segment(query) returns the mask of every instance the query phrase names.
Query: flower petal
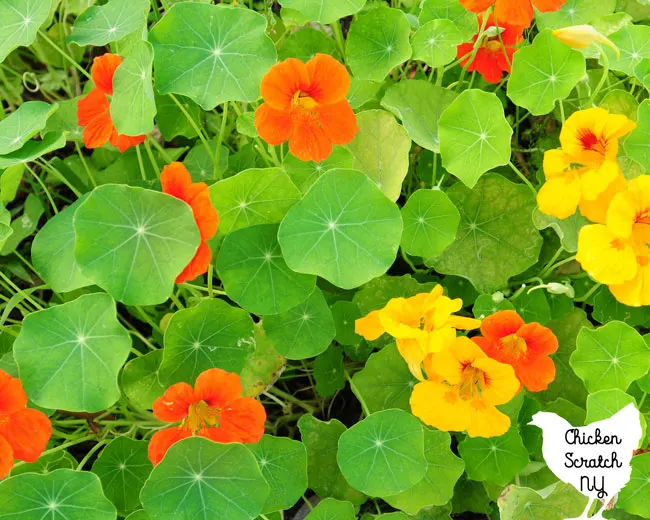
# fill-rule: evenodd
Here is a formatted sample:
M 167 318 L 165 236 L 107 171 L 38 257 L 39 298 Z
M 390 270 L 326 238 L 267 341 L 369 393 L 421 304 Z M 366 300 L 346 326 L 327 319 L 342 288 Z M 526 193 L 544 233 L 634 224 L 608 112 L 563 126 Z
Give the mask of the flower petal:
M 460 399 L 456 390 L 445 383 L 439 382 L 425 381 L 416 384 L 410 398 L 410 406 L 413 414 L 426 424 L 443 431 L 464 431 L 470 423 L 471 410 L 468 403 Z
M 14 413 L 21 409 L 26 407 L 28 400 L 20 380 L 11 376 L 2 370 L 0 370 L 0 416 L 7 415 Z
M 520 364 L 516 368 L 516 373 L 518 378 L 522 384 L 528 391 L 535 392 L 546 390 L 549 384 L 555 379 L 556 371 L 555 365 L 552 359 L 547 356 L 542 356 Z
M 350 87 L 350 77 L 347 70 L 344 65 L 329 55 L 318 53 L 312 59 L 307 62 L 306 66 L 309 76 L 310 84 L 307 92 L 317 103 L 327 105 L 335 104 L 344 101 Z
M 567 0 L 533 0 L 533 4 L 539 11 L 544 13 L 546 12 L 550 12 L 559 10 L 564 4 Z
M 380 320 L 380 310 L 374 310 L 364 317 L 360 318 L 355 321 L 355 333 L 361 335 L 365 340 L 373 341 L 377 339 L 386 332 Z
M 254 398 L 248 397 L 243 397 L 237 399 L 223 410 L 219 419 L 219 428 L 237 437 L 237 442 L 252 443 L 258 442 L 264 433 L 266 416 L 265 410 L 262 404 Z
M 14 459 L 13 450 L 10 444 L 4 437 L 0 436 L 0 479 L 2 479 L 8 475 L 14 465 Z
M 340 145 L 347 144 L 352 141 L 359 129 L 357 124 L 355 115 L 347 100 L 345 99 L 335 104 L 322 106 L 318 107 L 318 118 L 324 132 L 332 143 Z
M 650 265 L 648 258 L 642 259 L 646 264 L 639 264 L 636 275 L 630 280 L 621 284 L 609 286 L 610 291 L 619 302 L 629 306 L 636 307 L 641 306 L 650 305 Z
M 164 457 L 168 449 L 175 443 L 183 439 L 190 437 L 191 433 L 185 429 L 177 427 L 172 427 L 161 430 L 154 433 L 149 442 L 148 449 L 148 458 L 155 467 Z
M 306 65 L 300 60 L 293 58 L 288 59 L 273 65 L 263 78 L 261 84 L 260 89 L 262 98 L 271 108 L 281 111 L 290 109 L 294 95 L 299 91 L 307 92 L 310 85 L 309 74 Z
M 113 79 L 115 71 L 122 62 L 122 58 L 118 55 L 109 53 L 106 53 L 101 56 L 94 58 L 92 67 L 91 68 L 91 75 L 96 88 L 100 90 L 103 94 L 112 95 L 113 93 Z
M 86 148 L 92 149 L 101 147 L 107 143 L 114 131 L 114 127 L 108 113 L 96 117 L 87 124 L 83 130 L 82 139 Z
M 615 196 L 626 190 L 627 182 L 623 175 L 619 175 L 602 193 L 592 200 L 582 199 L 579 205 L 580 213 L 585 217 L 594 223 L 605 224 L 607 212 Z
M 304 161 L 310 161 L 321 162 L 329 157 L 332 151 L 332 142 L 316 119 L 308 113 L 295 115 L 293 122 L 294 126 L 292 135 L 289 140 L 289 149 L 293 155 Z
M 513 367 L 509 364 L 499 362 L 486 356 L 477 359 L 471 364 L 476 368 L 483 371 L 485 374 L 486 385 L 481 388 L 481 396 L 485 403 L 492 405 L 498 405 L 507 403 L 516 395 L 520 388 L 520 383 L 515 374 Z
M 527 357 L 531 358 L 548 355 L 555 353 L 559 347 L 558 340 L 552 330 L 536 322 L 532 322 L 524 325 L 517 331 L 517 336 L 525 340 L 527 348 Z
M 268 104 L 263 103 L 256 110 L 254 123 L 260 137 L 266 142 L 272 145 L 276 146 L 287 141 L 291 136 L 293 129 L 292 117 L 289 111 L 282 111 L 273 109 Z
M 15 458 L 28 462 L 35 462 L 44 450 L 51 436 L 52 430 L 50 421 L 46 415 L 40 411 L 28 408 L 25 408 L 14 413 L 9 416 L 7 422 L 0 424 L 0 437 L 6 439 L 13 449 L 13 454 Z
M 469 11 L 476 13 L 481 13 L 486 10 L 490 7 L 495 4 L 496 0 L 460 0 L 460 3 Z
M 175 283 L 178 284 L 193 280 L 208 271 L 212 257 L 212 251 L 206 242 L 201 242 L 194 256 L 184 269 L 175 279 Z
M 638 268 L 635 252 L 629 243 L 613 234 L 606 226 L 598 224 L 584 226 L 580 231 L 578 239 L 578 248 L 576 259 L 587 273 L 599 282 L 606 284 L 621 284 L 634 278 Z
M 510 418 L 493 406 L 487 404 L 481 400 L 474 400 L 470 406 L 470 422 L 466 429 L 467 434 L 471 437 L 483 437 L 487 438 L 491 437 L 500 436 L 506 433 L 510 427 L 511 423 Z
M 160 420 L 166 422 L 179 422 L 185 419 L 189 412 L 190 405 L 199 400 L 195 395 L 194 391 L 189 384 L 183 382 L 172 385 L 168 388 L 161 397 L 155 400 L 153 404 L 153 414 Z
M 124 134 L 119 134 L 115 131 L 111 134 L 110 141 L 111 145 L 115 147 L 121 152 L 123 153 L 130 148 L 138 145 L 144 142 L 146 138 L 146 135 L 133 136 L 129 136 Z
M 195 384 L 195 393 L 197 401 L 203 400 L 211 407 L 223 410 L 241 396 L 242 392 L 242 386 L 239 374 L 228 372 L 218 368 L 212 368 L 201 373 L 198 377 Z
M 512 310 L 501 310 L 483 319 L 480 329 L 483 336 L 492 341 L 497 341 L 518 331 L 525 323 L 516 311 Z
M 499 20 L 512 25 L 523 27 L 530 27 L 534 14 L 534 12 L 531 0 L 496 0 L 495 15 L 498 21 Z
M 77 101 L 77 115 L 78 125 L 83 127 L 89 124 L 96 117 L 105 115 L 109 113 L 110 105 L 106 95 L 102 93 L 99 89 L 93 89 L 88 94 Z
M 546 181 L 537 194 L 537 202 L 540 212 L 553 216 L 559 219 L 566 219 L 575 213 L 581 198 L 581 184 L 579 178 L 570 174 L 563 177 L 554 177 Z

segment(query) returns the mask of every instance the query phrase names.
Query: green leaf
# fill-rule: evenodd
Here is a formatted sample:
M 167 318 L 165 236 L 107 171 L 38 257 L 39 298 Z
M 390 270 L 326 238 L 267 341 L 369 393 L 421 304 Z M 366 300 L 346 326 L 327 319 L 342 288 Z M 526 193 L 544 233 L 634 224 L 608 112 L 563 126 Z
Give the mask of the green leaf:
M 400 196 L 403 182 L 408 172 L 411 142 L 404 128 L 396 122 L 393 116 L 384 110 L 369 110 L 357 114 L 357 122 L 359 130 L 352 142 L 347 147 L 354 157 L 353 168 L 363 171 L 385 194 L 390 199 L 396 201 Z
M 361 10 L 365 4 L 367 0 L 279 0 L 283 8 L 293 9 L 297 11 L 310 21 L 318 22 L 322 24 L 329 24 L 338 20 L 354 14 Z
M 148 458 L 148 442 L 135 440 L 122 436 L 114 439 L 102 450 L 92 467 L 92 472 L 100 478 L 105 494 L 117 508 L 121 514 L 127 514 L 141 507 L 140 504 L 139 493 L 152 470 L 153 466 Z
M 6 204 L 13 201 L 16 198 L 17 192 L 23 177 L 25 166 L 21 164 L 18 164 L 13 166 L 9 167 L 0 174 L 0 204 Z
M 616 6 L 616 0 L 603 0 L 595 3 L 590 0 L 567 0 L 559 10 L 545 13 L 536 13 L 536 21 L 541 29 L 555 29 L 578 25 L 587 24 L 613 12 Z
M 353 157 L 351 152 L 344 147 L 335 146 L 331 155 L 325 160 L 319 163 L 312 161 L 303 161 L 290 154 L 286 155 L 283 162 L 283 168 L 288 174 L 293 182 L 304 195 L 320 177 L 329 171 L 335 169 L 349 169 L 353 167 Z
M 143 510 L 139 510 L 134 512 L 127 516 L 125 520 L 151 520 L 150 516 Z
M 296 273 L 289 268 L 280 250 L 277 238 L 278 226 L 274 224 L 263 224 L 237 230 L 229 234 L 223 242 L 217 263 L 218 274 L 229 297 L 248 311 L 255 314 L 275 314 L 287 311 L 306 299 L 315 287 L 315 276 Z
M 591 394 L 587 397 L 585 425 L 595 422 L 610 418 L 619 411 L 629 404 L 634 403 L 636 406 L 636 402 L 633 397 L 619 389 L 612 389 L 608 390 L 602 390 Z M 645 429 L 645 420 L 640 420 L 644 431 Z
M 390 276 L 386 275 L 372 280 L 366 284 L 358 291 L 354 295 L 353 302 L 357 304 L 361 312 L 364 316 L 370 312 L 384 307 L 390 299 L 402 297 L 407 298 L 415 295 L 419 293 L 430 292 L 436 284 L 432 282 L 421 284 L 409 274 L 398 276 Z
M 569 253 L 576 253 L 578 246 L 578 235 L 581 228 L 591 222 L 584 217 L 577 211 L 571 216 L 565 219 L 561 220 L 555 217 L 541 213 L 537 207 L 533 212 L 533 220 L 535 227 L 539 230 L 546 229 L 550 227 L 555 231 L 561 242 L 562 247 Z
M 587 503 L 587 498 L 569 484 L 559 482 L 544 493 L 526 487 L 510 486 L 503 493 L 498 502 L 501 518 L 503 520 L 562 520 L 576 517 L 582 513 Z
M 62 133 L 50 132 L 43 136 L 43 139 L 39 141 L 33 140 L 29 141 L 18 150 L 16 150 L 0 157 L 0 170 L 14 165 L 33 161 L 38 158 L 52 151 L 62 148 L 66 145 L 66 138 Z
M 150 409 L 155 399 L 163 395 L 166 388 L 160 381 L 159 376 L 159 369 L 163 355 L 163 350 L 159 349 L 150 352 L 142 356 L 135 357 L 126 363 L 120 375 L 120 386 L 128 399 L 139 409 Z
M 130 335 L 118 321 L 115 302 L 105 293 L 95 293 L 82 296 L 73 301 L 30 314 L 24 318 L 20 333 L 14 345 L 14 354 L 25 390 L 31 400 L 41 407 L 74 411 L 96 412 L 111 407 L 120 397 L 117 376 L 129 353 L 131 345 Z
M 356 518 L 354 505 L 349 502 L 344 502 L 331 498 L 327 498 L 322 501 L 307 515 L 306 520 L 353 520 Z
M 570 363 L 574 371 L 583 381 L 589 392 L 617 388 L 626 391 L 632 382 L 644 376 L 650 369 L 650 349 L 641 336 L 635 329 L 622 322 L 614 321 L 594 330 L 584 329 L 580 331 L 577 340 L 577 348 L 571 356 Z
M 355 488 L 371 496 L 386 497 L 406 491 L 420 481 L 426 473 L 427 463 L 424 454 L 424 437 L 422 424 L 410 413 L 396 409 L 391 409 L 371 414 L 341 435 L 337 457 L 338 464 L 347 481 Z
M 60 469 L 47 474 L 26 473 L 4 480 L 0 484 L 0 519 L 41 520 L 48 518 L 59 518 L 67 520 L 116 520 L 116 509 L 103 494 L 99 477 L 89 472 Z
M 424 447 L 427 464 L 427 470 L 423 479 L 413 487 L 400 494 L 384 498 L 390 505 L 409 514 L 414 515 L 427 506 L 437 506 L 446 504 L 453 496 L 455 484 L 463 473 L 465 468 L 464 462 L 451 451 L 451 437 L 449 433 L 424 428 Z
M 134 47 L 129 55 L 120 65 L 115 72 L 113 80 L 113 95 L 110 105 L 111 118 L 119 134 L 129 135 L 133 136 L 150 133 L 154 128 L 154 117 L 156 113 L 156 106 L 153 89 L 152 78 L 153 50 L 149 42 L 141 41 Z
M 305 447 L 301 442 L 287 438 L 264 435 L 258 443 L 252 444 L 248 447 L 255 457 L 263 475 L 270 487 L 270 493 L 261 513 L 267 513 L 291 508 L 305 492 L 307 487 L 307 452 Z
M 77 460 L 66 451 L 58 451 L 48 454 L 41 455 L 37 461 L 32 463 L 26 463 L 19 466 L 14 466 L 11 471 L 11 476 L 16 476 L 25 473 L 33 473 L 46 474 L 51 473 L 55 470 L 60 469 L 75 469 L 79 464 Z
M 197 137 L 196 132 L 176 103 L 173 101 L 169 95 L 160 95 L 155 92 L 156 113 L 155 120 L 162 135 L 166 141 L 170 141 L 175 137 L 180 135 L 189 138 Z M 177 96 L 178 100 L 194 121 L 201 125 L 202 117 L 200 107 L 192 101 L 182 96 Z
M 442 112 L 450 105 L 457 96 L 455 92 L 444 88 L 435 86 L 425 80 L 406 80 L 391 86 L 386 92 L 382 100 L 382 105 L 400 118 L 409 136 L 419 145 L 425 148 L 436 152 L 440 152 L 440 143 L 438 133 L 438 121 Z
M 638 515 L 644 518 L 650 516 L 650 453 L 644 453 L 637 456 L 633 457 L 630 463 L 632 470 L 630 479 L 626 486 L 622 489 L 618 497 L 617 506 L 632 514 Z
M 179 518 L 179 513 L 186 518 L 211 518 L 217 511 L 221 518 L 232 520 L 250 520 L 260 513 L 269 495 L 269 487 L 264 478 L 252 453 L 244 445 L 235 443 L 220 444 L 198 436 L 181 440 L 170 447 L 162 461 L 156 466 L 145 484 L 140 496 L 145 511 L 155 520 L 170 520 Z
M 346 346 L 352 346 L 357 345 L 362 341 L 362 337 L 355 333 L 355 320 L 362 317 L 362 315 L 357 305 L 352 302 L 342 300 L 334 303 L 330 308 L 333 317 L 336 330 L 335 341 L 340 344 Z
M 336 392 L 345 388 L 345 368 L 342 348 L 338 346 L 333 345 L 315 358 L 313 365 L 313 374 L 315 382 L 315 389 L 318 395 L 325 397 L 332 397 Z
M 39 28 L 47 21 L 52 5 L 52 0 L 0 0 L 0 31 L 3 36 L 0 42 L 0 64 L 17 47 L 30 45 L 35 41 Z
M 176 276 L 180 273 L 193 257 L 199 244 L 199 233 L 190 206 L 185 202 L 163 193 L 122 185 L 104 185 L 95 189 L 76 211 L 73 222 L 76 235 L 75 254 L 83 275 L 104 289 L 116 299 L 126 304 L 137 305 L 152 305 L 164 302 L 171 294 Z
M 445 19 L 435 19 L 424 24 L 415 32 L 411 38 L 411 44 L 413 51 L 412 59 L 422 61 L 430 67 L 437 68 L 446 65 L 456 59 L 457 51 L 457 46 L 464 41 L 463 34 L 459 28 L 451 20 Z
M 470 12 L 457 0 L 424 0 L 419 17 L 419 22 L 421 27 L 433 20 L 442 19 L 447 19 L 452 21 L 462 33 L 463 41 L 469 41 L 478 31 L 478 26 L 476 14 Z
M 83 128 L 78 125 L 77 112 L 78 108 L 77 104 L 80 97 L 57 102 L 58 108 L 48 119 L 45 126 L 41 133 L 45 134 L 53 132 L 57 134 L 62 133 L 68 140 L 82 143 L 83 132 Z
M 32 234 L 36 229 L 39 221 L 44 212 L 44 208 L 40 199 L 36 194 L 30 193 L 27 197 L 23 206 L 23 212 L 21 216 L 16 216 L 9 226 L 10 214 L 8 210 L 4 210 L 2 219 L 4 223 L 4 236 L 1 241 L 3 245 L 0 251 L 0 255 L 7 255 L 15 251 L 21 242 Z
M 502 310 L 514 310 L 515 308 L 509 300 L 503 298 L 502 293 L 500 299 L 486 294 L 480 294 L 475 301 L 472 310 L 474 317 L 481 319 Z
M 650 309 L 647 307 L 631 307 L 624 305 L 617 301 L 611 293 L 608 287 L 604 286 L 599 289 L 594 298 L 592 317 L 602 324 L 605 324 L 611 321 L 622 321 L 632 326 L 642 326 L 648 322 Z
M 510 145 L 512 130 L 505 118 L 502 104 L 494 94 L 474 89 L 462 92 L 441 115 L 439 122 L 440 151 L 444 167 L 469 187 L 474 187 L 481 176 L 494 167 L 508 164 L 511 152 Z
M 282 313 L 265 316 L 263 320 L 263 326 L 269 338 L 274 344 L 281 355 L 288 359 L 295 360 L 311 358 L 325 351 L 336 335 L 336 329 L 332 315 L 321 290 L 316 287 L 308 298 L 294 307 Z
M 349 289 L 357 287 L 386 272 L 395 259 L 402 230 L 401 216 L 396 205 L 387 199 L 368 177 L 358 170 L 331 170 L 319 179 L 301 201 L 291 208 L 280 225 L 278 239 L 288 265 L 295 271 L 319 275 L 340 288 Z
M 409 41 L 410 26 L 404 11 L 381 6 L 363 12 L 352 22 L 347 37 L 346 46 L 347 62 L 354 76 L 363 79 L 382 81 L 393 68 L 408 60 L 411 56 L 411 47 Z
M 134 32 L 145 29 L 149 10 L 151 4 L 146 0 L 111 0 L 103 6 L 92 6 L 85 10 L 75 21 L 72 32 L 67 39 L 68 43 L 75 43 L 81 46 L 91 45 L 96 46 L 103 46 L 109 43 L 117 41 Z
M 197 143 L 188 153 L 184 158 L 183 163 L 190 173 L 193 182 L 200 182 L 202 181 L 210 183 L 218 178 L 221 178 L 228 167 L 229 160 L 228 155 L 229 149 L 222 144 L 219 148 L 220 152 L 218 166 L 215 172 L 214 163 L 211 155 L 208 151 L 208 146 L 211 151 L 212 155 L 216 155 L 217 145 L 216 141 L 210 140 L 207 147 L 202 143 Z
M 507 286 L 509 278 L 524 271 L 537 262 L 543 239 L 532 223 L 531 215 L 536 203 L 529 189 L 522 184 L 515 184 L 497 174 L 490 174 L 483 177 L 472 191 L 461 183 L 454 184 L 446 193 L 460 211 L 461 221 L 456 240 L 444 250 L 442 254 L 432 262 L 439 273 L 458 275 L 468 279 L 479 292 L 490 293 Z
M 612 70 L 622 72 L 627 75 L 633 77 L 635 76 L 635 69 L 643 59 L 650 58 L 650 27 L 643 25 L 626 25 L 608 37 L 611 41 L 620 50 L 620 57 L 618 58 L 614 50 L 607 47 L 603 47 L 603 52 L 605 52 L 609 60 L 609 65 Z
M 513 480 L 516 475 L 529 463 L 528 452 L 516 428 L 511 428 L 507 433 L 499 437 L 485 438 L 472 438 L 468 437 L 457 446 L 460 454 L 465 463 L 467 474 L 470 479 L 478 481 L 484 481 L 504 486 Z
M 253 102 L 259 97 L 259 85 L 263 76 L 276 61 L 276 52 L 272 40 L 265 34 L 267 22 L 265 17 L 251 10 L 222 5 L 209 5 L 185 2 L 173 5 L 149 33 L 149 41 L 153 44 L 156 75 L 156 88 L 160 94 L 175 93 L 187 96 L 207 110 L 227 101 Z
M 539 289 L 531 292 L 524 292 L 516 298 L 511 300 L 514 305 L 517 312 L 523 319 L 527 323 L 537 322 L 545 326 L 551 319 L 551 312 L 550 307 L 543 290 Z
M 356 110 L 371 102 L 375 100 L 377 95 L 381 90 L 384 84 L 383 81 L 373 81 L 352 77 L 350 87 L 347 98 L 351 107 Z
M 645 100 L 639 106 L 637 123 L 636 127 L 625 140 L 623 147 L 627 156 L 641 164 L 646 171 L 650 171 L 650 100 Z
M 58 108 L 57 104 L 51 105 L 47 103 L 39 101 L 27 101 L 18 107 L 18 109 L 10 114 L 4 119 L 0 121 L 0 155 L 5 155 L 11 152 L 18 150 L 30 139 L 40 131 L 45 128 L 48 119 Z
M 284 171 L 278 168 L 267 168 L 246 170 L 213 184 L 210 188 L 210 195 L 213 205 L 217 209 L 220 219 L 219 228 L 220 232 L 226 234 L 238 229 L 244 228 L 259 224 L 279 223 L 291 207 L 301 198 L 301 194 L 289 177 Z
M 306 62 L 313 58 L 317 53 L 333 55 L 336 55 L 336 47 L 334 41 L 323 32 L 310 27 L 305 27 L 284 37 L 278 44 L 278 56 L 280 60 L 285 60 L 292 57 L 300 60 Z
M 534 115 L 543 115 L 552 111 L 556 101 L 565 99 L 585 74 L 585 59 L 582 54 L 563 43 L 553 35 L 551 30 L 545 30 L 538 34 L 532 44 L 517 51 L 514 55 L 512 66 L 512 73 L 508 82 L 507 95 L 515 104 L 526 109 Z
M 247 359 L 254 349 L 254 324 L 249 314 L 243 310 L 229 305 L 221 299 L 204 299 L 195 307 L 178 311 L 172 317 L 165 331 L 163 356 L 159 371 L 159 378 L 164 387 L 181 382 L 193 384 L 200 373 L 211 368 L 220 368 L 229 372 L 241 373 Z

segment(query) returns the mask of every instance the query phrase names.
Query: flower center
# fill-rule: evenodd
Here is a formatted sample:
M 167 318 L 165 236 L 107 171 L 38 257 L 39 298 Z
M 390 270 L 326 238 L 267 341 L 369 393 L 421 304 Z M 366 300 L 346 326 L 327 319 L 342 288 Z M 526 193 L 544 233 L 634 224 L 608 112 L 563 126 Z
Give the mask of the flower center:
M 220 413 L 220 410 L 210 407 L 204 400 L 197 403 L 194 403 L 190 406 L 188 415 L 182 426 L 191 431 L 195 432 L 201 429 L 211 427 L 218 426 Z
M 527 344 L 524 339 L 519 337 L 515 334 L 512 334 L 500 339 L 500 344 L 503 350 L 508 356 L 516 358 L 520 357 L 527 352 Z
M 311 97 L 307 94 L 301 91 L 297 91 L 294 95 L 292 101 L 292 107 L 296 109 L 309 111 L 318 106 L 318 103 Z
M 458 392 L 462 400 L 472 400 L 480 397 L 483 389 L 486 386 L 487 382 L 486 374 L 481 370 L 469 364 L 463 368 L 461 381 L 458 385 Z
M 619 238 L 616 238 L 610 242 L 610 246 L 615 249 L 619 251 L 620 251 L 624 250 L 625 246 L 625 241 Z
M 591 129 L 582 129 L 578 131 L 578 138 L 580 141 L 582 146 L 585 151 L 593 151 L 598 153 L 604 156 L 607 150 L 607 141 L 601 137 L 596 136 Z
M 494 39 L 489 39 L 485 42 L 484 47 L 488 50 L 492 52 L 496 52 L 501 50 L 502 45 L 498 38 L 492 38 Z

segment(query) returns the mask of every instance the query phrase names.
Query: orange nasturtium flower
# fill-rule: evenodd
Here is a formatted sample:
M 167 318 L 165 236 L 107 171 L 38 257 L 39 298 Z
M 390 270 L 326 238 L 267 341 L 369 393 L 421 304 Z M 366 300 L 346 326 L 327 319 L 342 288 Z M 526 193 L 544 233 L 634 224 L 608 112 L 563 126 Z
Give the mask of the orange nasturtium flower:
M 616 192 L 611 188 L 622 185 L 622 173 L 616 159 L 618 151 L 618 139 L 633 130 L 636 124 L 623 115 L 611 114 L 603 108 L 591 108 L 573 113 L 563 125 L 560 135 L 561 149 L 545 151 L 543 165 L 546 181 L 537 195 L 537 202 L 541 212 L 562 219 L 571 216 L 579 205 L 582 213 L 589 218 L 598 221 L 604 213 L 609 202 Z
M 218 213 L 211 203 L 208 185 L 202 182 L 193 183 L 190 174 L 182 163 L 176 161 L 166 166 L 160 176 L 163 192 L 186 202 L 192 209 L 193 215 L 200 233 L 201 242 L 195 255 L 190 262 L 176 278 L 177 284 L 192 280 L 198 276 L 207 272 L 212 258 L 212 252 L 206 242 L 216 234 L 219 221 Z
M 261 138 L 271 145 L 278 145 L 288 140 L 291 153 L 303 161 L 312 160 L 318 162 L 325 160 L 331 153 L 333 144 L 341 145 L 351 142 L 358 130 L 355 115 L 346 98 L 350 85 L 350 77 L 345 67 L 329 55 L 318 54 L 306 63 L 294 58 L 290 58 L 273 66 L 262 80 L 260 90 L 264 101 L 255 112 L 255 125 Z
M 548 356 L 558 350 L 558 340 L 552 331 L 536 322 L 526 324 L 516 311 L 509 310 L 503 310 L 490 315 L 481 322 L 481 336 L 471 338 L 489 357 L 497 361 L 511 365 L 522 386 L 533 392 L 544 391 L 555 378 L 555 366 L 553 360 Z
M 239 375 L 215 368 L 204 371 L 199 375 L 193 388 L 187 383 L 178 383 L 169 387 L 162 396 L 154 401 L 153 414 L 162 421 L 173 423 L 180 421 L 180 425 L 158 431 L 151 438 L 148 449 L 148 456 L 153 465 L 157 465 L 163 458 L 170 446 L 182 439 L 196 435 L 221 443 L 237 442 L 242 443 L 257 443 L 263 435 L 266 416 L 265 409 L 259 401 L 251 397 L 242 397 L 242 387 Z
M 50 421 L 45 414 L 37 410 L 26 408 L 28 400 L 20 381 L 0 369 L 0 478 L 4 478 L 11 470 L 14 464 L 14 459 L 30 462 L 35 462 L 44 450 L 51 436 L 52 430 Z
M 495 6 L 494 12 L 498 20 L 513 25 L 521 26 L 525 28 L 530 26 L 534 15 L 534 11 L 533 6 L 541 12 L 545 12 L 558 11 L 567 0 L 460 0 L 460 2 L 467 10 L 478 13 L 483 12 L 492 6 Z
M 366 316 L 355 321 L 355 332 L 368 340 L 375 340 L 385 333 L 395 338 L 398 350 L 407 363 L 412 374 L 418 379 L 423 380 L 421 365 L 428 354 L 440 351 L 456 337 L 456 329 L 470 330 L 480 327 L 481 320 L 454 315 L 463 307 L 461 298 L 451 299 L 443 295 L 443 287 L 437 284 L 430 293 L 421 293 L 409 298 L 392 298 L 384 308 L 371 312 Z
M 85 96 L 80 99 L 77 104 L 77 116 L 79 126 L 84 127 L 82 138 L 86 148 L 98 148 L 109 142 L 122 152 L 133 146 L 143 143 L 147 135 L 129 136 L 122 134 L 118 134 L 110 115 L 110 104 L 108 96 L 113 95 L 113 77 L 116 70 L 123 60 L 119 55 L 107 53 L 94 59 L 91 74 L 95 87 Z
M 439 353 L 430 354 L 425 361 L 424 365 L 428 380 L 416 384 L 410 399 L 411 412 L 426 424 L 444 431 L 466 431 L 470 437 L 490 437 L 503 435 L 510 427 L 510 418 L 497 409 L 496 405 L 504 404 L 510 401 L 520 389 L 520 384 L 512 367 L 490 358 L 476 344 L 466 337 L 461 336 Z
M 482 75 L 486 82 L 495 84 L 501 81 L 503 72 L 510 72 L 513 56 L 517 49 L 515 46 L 523 40 L 523 28 L 499 22 L 498 27 L 491 14 L 485 26 L 486 32 L 473 60 L 466 69 L 470 71 L 477 71 Z M 472 43 L 464 43 L 459 45 L 457 49 L 457 57 L 462 60 L 460 65 L 464 66 L 469 60 L 473 51 L 474 44 L 478 37 L 477 33 L 473 38 Z M 479 27 L 483 24 L 479 15 Z

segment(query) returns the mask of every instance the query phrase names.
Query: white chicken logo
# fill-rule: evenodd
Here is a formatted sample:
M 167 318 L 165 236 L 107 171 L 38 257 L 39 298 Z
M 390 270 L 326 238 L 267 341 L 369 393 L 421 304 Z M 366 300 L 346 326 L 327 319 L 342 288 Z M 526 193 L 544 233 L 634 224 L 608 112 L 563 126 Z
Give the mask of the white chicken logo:
M 553 413 L 543 412 L 536 413 L 529 424 L 537 426 L 543 430 L 543 456 L 550 470 L 562 481 L 570 484 L 590 499 L 585 510 L 579 518 L 566 520 L 586 520 L 594 500 L 600 500 L 605 504 L 611 501 L 626 484 L 630 480 L 631 470 L 630 462 L 634 451 L 638 447 L 642 434 L 640 415 L 634 404 L 630 404 L 611 417 L 582 427 L 574 427 L 563 418 Z M 590 519 L 595 520 L 603 519 L 602 509 Z

